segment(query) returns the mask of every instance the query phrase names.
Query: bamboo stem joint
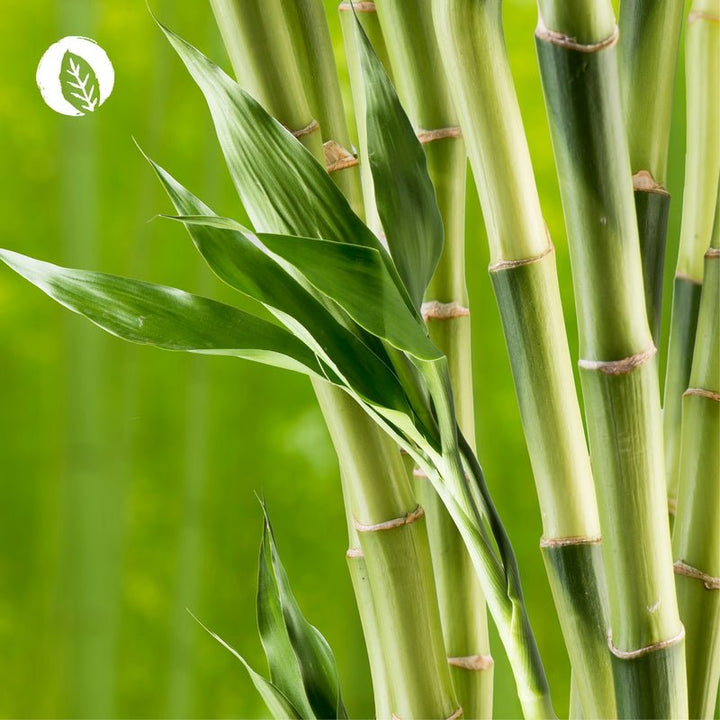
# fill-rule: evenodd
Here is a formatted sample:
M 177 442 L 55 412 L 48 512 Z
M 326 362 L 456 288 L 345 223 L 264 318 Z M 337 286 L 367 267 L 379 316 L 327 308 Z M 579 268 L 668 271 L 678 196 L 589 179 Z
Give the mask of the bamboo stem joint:
M 372 532 L 388 530 L 411 524 L 424 517 L 425 513 L 423 508 L 418 505 L 416 509 L 400 517 L 379 523 L 371 524 L 363 524 L 356 520 L 354 522 L 355 527 L 358 532 Z
M 720 590 L 720 578 L 711 576 L 694 567 L 687 564 L 682 561 L 675 562 L 673 567 L 676 574 L 684 575 L 688 577 L 702 581 L 707 590 Z
M 652 345 L 643 351 L 618 360 L 608 361 L 590 360 L 580 359 L 578 362 L 579 367 L 586 370 L 597 370 L 605 374 L 615 376 L 628 374 L 648 361 L 657 353 L 656 346 Z
M 672 646 L 678 644 L 684 640 L 685 636 L 685 629 L 681 626 L 681 630 L 674 636 L 666 640 L 659 641 L 635 650 L 625 651 L 618 648 L 612 643 L 612 635 L 608 633 L 608 645 L 611 652 L 620 659 L 627 660 L 635 659 Z

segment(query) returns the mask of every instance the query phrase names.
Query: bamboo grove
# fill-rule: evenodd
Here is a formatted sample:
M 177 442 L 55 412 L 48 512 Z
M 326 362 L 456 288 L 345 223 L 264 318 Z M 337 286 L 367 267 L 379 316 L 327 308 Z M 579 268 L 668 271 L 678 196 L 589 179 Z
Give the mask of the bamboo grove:
M 470 316 L 465 257 L 465 202 L 468 160 L 484 217 L 491 261 L 489 271 L 501 319 L 542 519 L 540 550 L 572 669 L 571 718 L 715 718 L 720 676 L 720 137 L 720 1 L 695 0 L 689 10 L 678 0 L 622 0 L 617 21 L 610 0 L 539 0 L 535 42 L 566 225 L 580 341 L 579 357 L 571 358 L 552 238 L 545 223 L 504 39 L 501 0 L 387 0 L 344 2 L 338 7 L 353 106 L 344 101 L 322 0 L 209 0 L 235 74 L 234 78 L 158 20 L 158 25 L 207 102 L 225 162 L 251 226 L 217 214 L 155 161 L 147 158 L 174 208 L 165 217 L 184 226 L 201 256 L 222 280 L 254 303 L 257 314 L 172 288 L 86 270 L 64 268 L 3 249 L 0 259 L 61 304 L 122 339 L 177 351 L 244 358 L 308 375 L 337 453 L 348 527 L 347 560 L 367 649 L 377 718 L 492 718 L 494 662 L 487 625 L 494 622 L 508 658 L 525 718 L 554 718 L 551 693 L 525 605 L 518 563 L 488 488 L 502 479 L 484 476 L 475 436 Z M 347 717 L 334 653 L 294 600 L 266 512 L 258 580 L 258 624 L 270 677 L 241 660 L 274 717 Z M 687 148 L 683 197 L 670 198 L 666 185 L 675 70 L 684 27 L 687 97 Z M 670 202 L 683 204 L 668 348 L 661 343 L 662 296 L 666 238 Z M 668 357 L 664 383 L 660 380 L 661 355 Z

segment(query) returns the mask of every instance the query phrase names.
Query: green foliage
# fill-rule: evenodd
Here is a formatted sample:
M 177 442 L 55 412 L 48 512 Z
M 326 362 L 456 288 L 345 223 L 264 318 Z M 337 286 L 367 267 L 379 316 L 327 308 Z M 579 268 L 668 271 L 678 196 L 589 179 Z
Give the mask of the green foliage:
M 243 663 L 259 693 L 276 719 L 280 720 L 290 718 L 348 718 L 342 699 L 338 670 L 332 650 L 320 632 L 306 620 L 292 592 L 287 575 L 281 561 L 266 508 L 263 502 L 264 523 L 259 562 L 257 601 L 257 615 L 258 625 L 270 672 L 270 681 L 254 671 L 242 656 L 217 635 L 200 623 L 208 632 Z

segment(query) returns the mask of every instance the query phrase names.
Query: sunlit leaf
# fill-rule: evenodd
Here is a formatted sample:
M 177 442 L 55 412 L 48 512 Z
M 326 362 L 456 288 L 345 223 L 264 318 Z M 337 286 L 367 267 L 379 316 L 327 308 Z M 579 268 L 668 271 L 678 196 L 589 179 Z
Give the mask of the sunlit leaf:
M 6 264 L 58 302 L 71 310 L 84 316 L 111 334 L 132 342 L 151 345 L 170 350 L 235 356 L 322 377 L 330 373 L 306 346 L 285 329 L 230 306 L 173 288 L 96 272 L 66 268 L 41 261 L 7 250 L 0 250 L 0 257 Z
M 390 252 L 400 275 L 416 307 L 420 307 L 426 289 L 431 279 L 442 251 L 443 243 L 443 226 L 433 185 L 429 175 L 424 151 L 407 116 L 401 106 L 391 82 L 360 24 L 356 21 L 356 27 L 362 67 L 366 109 L 368 157 L 373 177 L 376 203 Z

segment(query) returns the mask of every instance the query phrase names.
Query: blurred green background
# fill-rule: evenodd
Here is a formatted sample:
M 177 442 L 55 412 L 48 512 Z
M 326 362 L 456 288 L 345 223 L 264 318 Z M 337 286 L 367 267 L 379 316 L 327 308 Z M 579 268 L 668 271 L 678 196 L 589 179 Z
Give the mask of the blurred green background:
M 255 627 L 254 598 L 261 516 L 255 493 L 266 496 L 284 561 L 305 615 L 326 635 L 338 658 L 347 706 L 353 717 L 372 716 L 367 662 L 344 557 L 346 538 L 336 461 L 308 382 L 299 376 L 230 359 L 189 357 L 122 343 L 62 309 L 6 269 L 0 272 L 0 717 L 263 717 L 267 713 L 240 664 L 202 631 L 185 610 L 191 610 L 264 672 L 265 665 Z M 243 216 L 219 155 L 204 101 L 152 21 L 142 0 L 30 0 L 4 5 L 0 33 L 0 245 L 62 264 L 139 277 L 238 302 L 204 267 L 181 227 L 150 219 L 169 205 L 131 138 L 222 214 Z M 518 555 L 531 617 L 560 714 L 567 711 L 569 669 L 538 548 L 541 526 L 499 319 L 487 274 L 487 247 L 472 184 L 468 189 L 468 272 L 473 311 L 475 391 L 480 459 Z M 573 300 L 563 223 L 532 39 L 537 10 L 530 0 L 507 0 L 504 11 L 509 48 L 547 222 L 556 246 L 573 355 L 577 356 Z M 106 49 L 117 71 L 114 94 L 96 115 L 79 118 L 60 117 L 45 106 L 35 85 L 35 68 L 45 48 L 64 35 L 87 35 Z M 228 66 L 207 2 L 154 1 L 159 17 L 224 66 Z M 673 195 L 668 278 L 674 265 L 682 181 L 683 98 L 679 74 L 669 188 Z M 519 717 L 512 678 L 496 640 L 496 717 Z M 343 57 L 334 1 L 326 3 L 340 63 Z

